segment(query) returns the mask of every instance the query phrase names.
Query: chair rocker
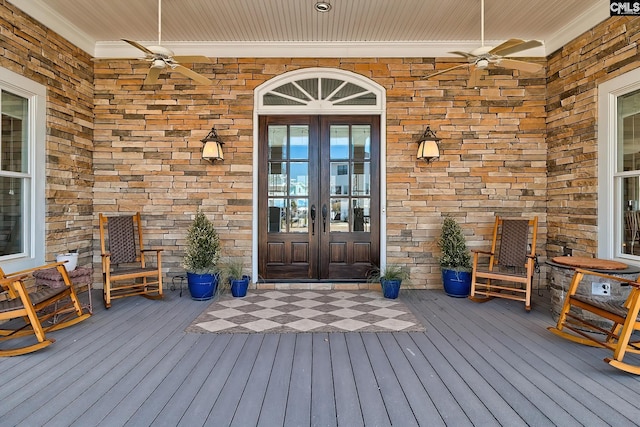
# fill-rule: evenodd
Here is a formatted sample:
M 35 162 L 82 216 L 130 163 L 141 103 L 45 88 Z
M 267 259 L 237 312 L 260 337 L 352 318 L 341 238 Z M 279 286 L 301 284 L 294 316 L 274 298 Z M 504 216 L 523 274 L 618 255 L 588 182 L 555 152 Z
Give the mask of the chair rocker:
M 580 344 L 605 348 L 613 352 L 612 357 L 603 360 L 616 368 L 629 373 L 640 375 L 640 365 L 630 363 L 623 360 L 627 352 L 640 354 L 640 344 L 637 334 L 632 341 L 634 331 L 640 331 L 640 322 L 638 318 L 640 307 L 640 276 L 635 282 L 611 275 L 577 268 L 575 271 L 556 326 L 546 328 L 551 332 L 563 338 Z M 577 294 L 578 286 L 585 275 L 597 276 L 632 287 L 626 301 L 621 305 Z M 592 320 L 575 312 L 572 308 L 581 309 L 595 315 Z M 608 329 L 593 319 L 606 319 L 612 322 L 612 326 Z
M 0 320 L 10 321 L 2 324 L 3 329 L 0 329 L 0 343 L 13 339 L 34 335 L 38 342 L 34 344 L 6 349 L 0 347 L 0 356 L 13 356 L 25 354 L 41 349 L 56 341 L 52 338 L 47 338 L 46 333 L 64 328 L 80 322 L 90 317 L 90 313 L 83 313 L 82 307 L 62 262 L 50 264 L 35 268 L 20 271 L 7 275 L 0 268 L 0 284 L 5 292 L 6 299 L 0 302 Z M 63 278 L 65 286 L 56 288 L 50 288 L 36 289 L 30 293 L 25 283 L 30 278 L 30 274 L 41 269 L 56 268 Z M 6 330 L 7 325 L 13 327 Z
M 535 267 L 538 220 L 537 216 L 532 219 L 504 219 L 497 216 L 494 224 L 492 244 L 490 251 L 472 250 L 473 257 L 471 287 L 469 298 L 477 302 L 485 302 L 494 298 L 502 298 L 525 302 L 526 311 L 531 310 L 531 297 L 532 281 Z M 488 266 L 481 265 L 480 261 L 481 257 L 486 259 L 488 255 Z
M 99 213 L 99 222 L 102 260 L 103 286 L 103 298 L 105 307 L 110 309 L 112 300 L 137 295 L 153 299 L 163 299 L 161 256 L 162 249 L 144 249 L 141 217 L 139 212 L 133 215 L 123 216 L 106 216 Z M 155 265 L 150 265 L 148 258 L 155 258 Z

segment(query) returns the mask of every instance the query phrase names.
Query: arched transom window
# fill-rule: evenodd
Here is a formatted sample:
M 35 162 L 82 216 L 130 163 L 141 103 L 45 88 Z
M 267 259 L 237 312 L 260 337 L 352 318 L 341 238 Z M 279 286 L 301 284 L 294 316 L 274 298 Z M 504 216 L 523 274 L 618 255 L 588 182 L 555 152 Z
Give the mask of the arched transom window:
M 331 69 L 310 68 L 286 73 L 267 82 L 258 89 L 258 108 L 259 114 L 297 113 L 330 114 L 342 113 L 363 114 L 380 113 L 382 108 L 383 88 L 365 77 L 348 71 Z

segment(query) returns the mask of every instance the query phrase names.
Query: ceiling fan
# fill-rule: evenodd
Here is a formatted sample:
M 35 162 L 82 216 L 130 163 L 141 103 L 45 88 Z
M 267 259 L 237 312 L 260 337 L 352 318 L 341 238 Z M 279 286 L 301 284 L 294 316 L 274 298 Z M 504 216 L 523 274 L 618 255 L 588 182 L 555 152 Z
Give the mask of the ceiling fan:
M 144 46 L 134 40 L 122 39 L 124 41 L 135 47 L 145 53 L 144 60 L 150 62 L 151 66 L 144 81 L 145 85 L 156 83 L 161 72 L 165 70 L 177 72 L 189 78 L 202 85 L 208 85 L 212 84 L 211 80 L 180 64 L 180 62 L 187 63 L 206 63 L 211 62 L 210 59 L 204 56 L 175 56 L 171 50 L 161 45 L 161 0 L 158 0 L 158 46 Z
M 475 87 L 478 85 L 482 71 L 490 65 L 532 73 L 540 70 L 544 67 L 540 64 L 504 57 L 535 47 L 542 46 L 542 42 L 535 40 L 510 39 L 495 47 L 484 45 L 484 0 L 481 0 L 481 46 L 470 52 L 455 51 L 450 53 L 459 55 L 465 57 L 469 63 L 455 66 L 432 74 L 426 77 L 428 78 L 461 68 L 471 68 L 468 87 Z

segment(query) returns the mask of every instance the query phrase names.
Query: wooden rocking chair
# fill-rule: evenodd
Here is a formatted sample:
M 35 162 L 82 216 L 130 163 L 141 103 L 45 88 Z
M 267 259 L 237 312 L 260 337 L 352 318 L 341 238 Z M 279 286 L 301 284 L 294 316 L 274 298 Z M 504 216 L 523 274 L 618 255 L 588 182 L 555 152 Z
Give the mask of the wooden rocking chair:
M 478 302 L 485 302 L 496 297 L 520 301 L 524 301 L 527 312 L 531 310 L 531 291 L 536 259 L 536 246 L 538 222 L 537 216 L 532 219 L 504 219 L 496 216 L 493 232 L 493 238 L 490 251 L 472 250 L 473 256 L 471 289 L 469 299 Z M 488 268 L 482 267 L 479 262 L 480 256 L 489 256 Z
M 634 281 L 626 280 L 620 277 L 577 268 L 575 272 L 556 326 L 547 328 L 553 333 L 561 337 L 580 344 L 601 347 L 613 351 L 613 357 L 603 360 L 616 368 L 640 376 L 640 366 L 623 361 L 626 352 L 640 354 L 640 342 L 637 337 L 632 342 L 632 334 L 636 331 L 640 331 L 640 323 L 638 316 L 640 309 L 640 277 Z M 585 275 L 597 276 L 632 287 L 624 304 L 620 305 L 578 294 L 578 286 Z M 597 321 L 575 313 L 571 308 L 577 308 L 596 315 L 595 319 L 602 318 L 612 322 L 612 326 L 608 329 L 604 327 Z
M 141 217 L 139 212 L 133 215 L 125 216 L 105 216 L 99 213 L 99 220 L 102 260 L 103 286 L 103 296 L 105 308 L 111 308 L 111 300 L 137 295 L 153 299 L 163 299 L 161 256 L 162 249 L 144 249 Z M 147 257 L 155 255 L 155 266 L 150 266 Z
M 73 325 L 90 317 L 90 313 L 83 313 L 81 306 L 63 263 L 54 263 L 47 265 L 6 275 L 0 268 L 0 285 L 5 292 L 6 299 L 0 302 L 0 320 L 11 321 L 2 325 L 3 328 L 8 324 L 12 328 L 4 329 L 0 329 L 0 343 L 9 340 L 34 335 L 38 343 L 9 349 L 0 348 L 0 356 L 13 356 L 29 353 L 44 348 L 56 341 L 52 338 L 46 338 L 46 333 Z M 56 268 L 63 278 L 65 286 L 56 288 L 44 288 L 29 292 L 25 282 L 33 272 L 50 268 Z

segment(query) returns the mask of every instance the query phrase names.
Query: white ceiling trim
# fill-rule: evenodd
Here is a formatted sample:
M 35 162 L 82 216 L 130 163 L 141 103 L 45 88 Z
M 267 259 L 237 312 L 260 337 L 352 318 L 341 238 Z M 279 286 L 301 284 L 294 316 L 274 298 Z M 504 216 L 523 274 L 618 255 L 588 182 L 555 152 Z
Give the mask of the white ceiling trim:
M 279 57 L 311 57 L 315 58 L 358 57 L 454 57 L 463 59 L 459 56 L 450 54 L 452 50 L 470 51 L 480 46 L 480 41 L 448 41 L 446 42 L 280 42 L 167 42 L 163 42 L 163 46 L 169 48 L 177 55 L 203 55 L 209 57 L 256 57 L 260 58 Z M 96 42 L 94 57 L 98 58 L 136 58 L 141 56 L 139 51 L 124 42 Z M 539 47 L 518 54 L 519 56 L 536 57 L 546 57 L 544 47 Z M 155 45 L 158 41 L 137 41 L 143 45 Z M 486 45 L 498 45 L 503 41 L 485 41 Z
M 559 32 L 553 35 L 545 42 L 546 54 L 549 55 L 562 47 L 572 40 L 594 27 L 601 22 L 610 17 L 609 0 L 599 0 L 601 1 L 585 11 L 567 25 Z
M 45 3 L 40 0 L 7 0 L 24 12 L 60 35 L 84 51 L 92 55 L 94 54 L 96 40 L 91 37 L 79 29 L 67 19 L 57 13 Z

